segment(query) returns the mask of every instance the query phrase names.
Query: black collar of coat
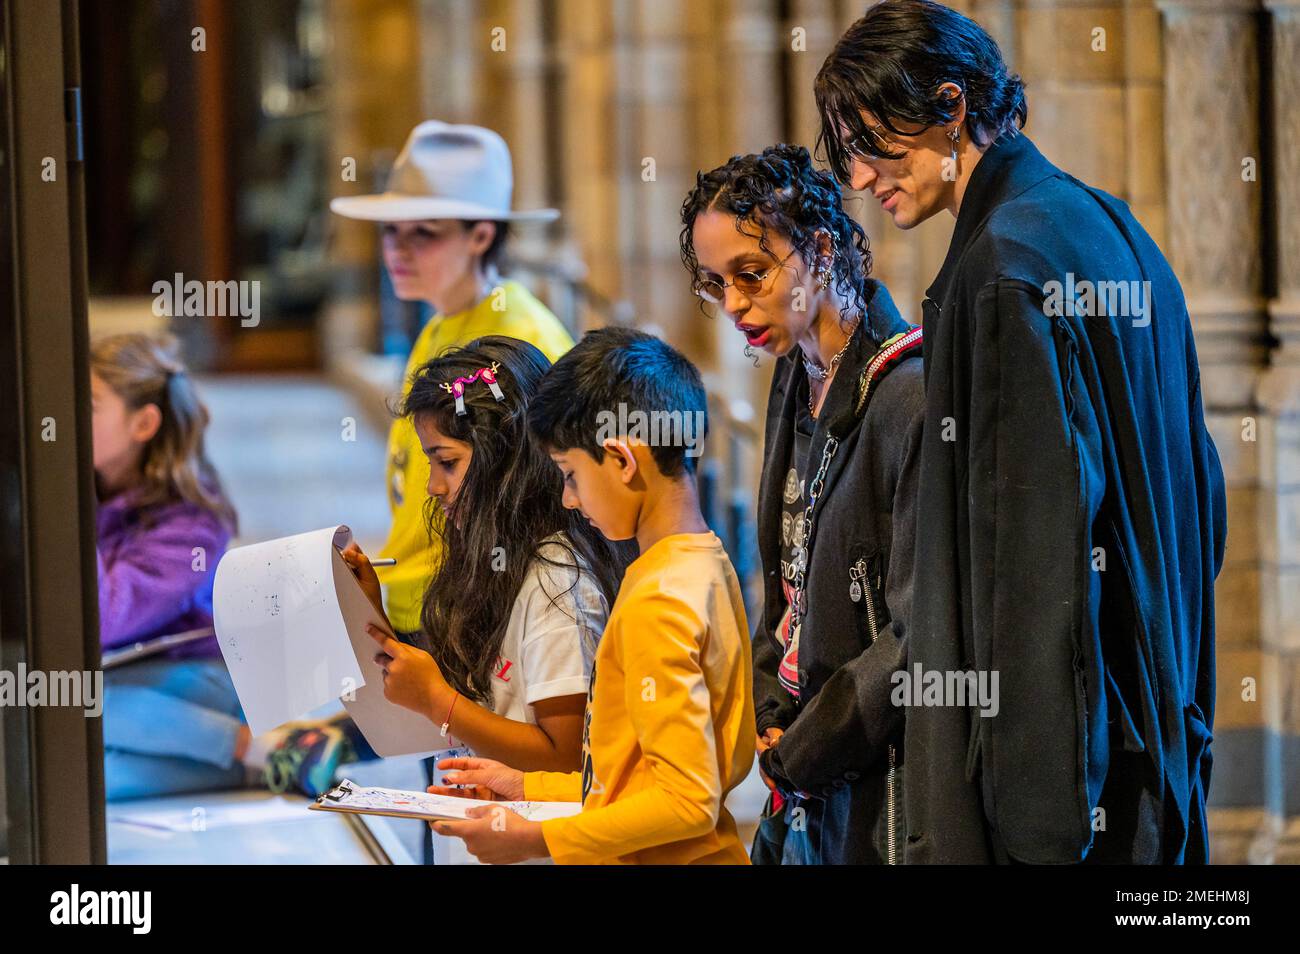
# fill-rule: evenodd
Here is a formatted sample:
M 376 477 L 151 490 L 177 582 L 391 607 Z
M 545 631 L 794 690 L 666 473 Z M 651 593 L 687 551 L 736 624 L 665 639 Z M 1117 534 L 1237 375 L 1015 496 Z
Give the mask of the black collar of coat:
M 938 276 L 927 290 L 927 297 L 939 303 L 945 302 L 953 278 L 966 248 L 982 228 L 989 215 L 1001 204 L 1014 198 L 1045 179 L 1060 174 L 1060 170 L 1047 160 L 1028 137 L 1021 132 L 1003 134 L 986 150 L 972 173 L 964 194 L 947 255 Z

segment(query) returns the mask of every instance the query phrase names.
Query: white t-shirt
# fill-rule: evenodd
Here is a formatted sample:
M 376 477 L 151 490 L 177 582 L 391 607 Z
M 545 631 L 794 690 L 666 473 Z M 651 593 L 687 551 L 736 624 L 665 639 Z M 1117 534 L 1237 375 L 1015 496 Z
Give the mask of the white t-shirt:
M 579 572 L 573 563 L 573 553 L 556 541 L 565 539 L 559 533 L 543 542 L 538 553 L 563 566 L 535 559 L 518 592 L 508 620 L 493 681 L 493 712 L 514 721 L 537 724 L 532 705 L 544 699 L 587 693 L 594 653 L 610 609 L 590 571 Z M 461 839 L 433 833 L 434 864 L 477 864 Z M 470 749 L 454 739 L 454 730 L 450 735 L 457 745 L 436 755 L 436 759 L 474 755 Z M 442 771 L 434 767 L 435 784 L 442 784 Z

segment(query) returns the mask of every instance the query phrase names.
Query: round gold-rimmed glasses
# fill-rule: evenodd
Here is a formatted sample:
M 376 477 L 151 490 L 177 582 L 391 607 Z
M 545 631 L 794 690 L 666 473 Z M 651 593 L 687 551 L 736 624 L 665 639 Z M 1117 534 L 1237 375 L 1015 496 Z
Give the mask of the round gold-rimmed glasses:
M 727 287 L 734 287 L 748 298 L 763 293 L 765 283 L 773 271 L 783 266 L 796 251 L 792 251 L 780 261 L 759 272 L 751 271 L 738 272 L 730 282 L 724 282 L 719 279 L 697 279 L 694 286 L 695 293 L 705 300 L 717 305 L 723 304 L 725 300 L 725 291 Z

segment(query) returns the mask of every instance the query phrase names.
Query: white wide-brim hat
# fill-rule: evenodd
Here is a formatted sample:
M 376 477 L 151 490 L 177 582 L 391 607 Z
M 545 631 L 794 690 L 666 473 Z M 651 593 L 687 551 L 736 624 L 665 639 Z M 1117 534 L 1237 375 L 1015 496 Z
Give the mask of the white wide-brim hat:
M 552 221 L 560 216 L 557 209 L 512 210 L 513 174 L 509 148 L 500 135 L 484 127 L 450 124 L 433 120 L 421 123 L 412 131 L 394 164 L 384 193 L 370 195 L 338 197 L 329 202 L 331 211 L 349 218 L 385 222 L 442 219 L 511 221 Z

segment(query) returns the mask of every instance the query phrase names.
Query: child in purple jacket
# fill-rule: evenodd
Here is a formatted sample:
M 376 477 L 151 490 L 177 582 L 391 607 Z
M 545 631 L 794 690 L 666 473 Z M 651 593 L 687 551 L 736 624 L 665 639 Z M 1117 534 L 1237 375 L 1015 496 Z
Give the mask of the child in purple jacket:
M 157 637 L 211 626 L 212 588 L 215 569 L 236 527 L 236 514 L 202 448 L 208 415 L 184 366 L 177 360 L 175 340 L 132 334 L 107 337 L 95 343 L 91 354 L 94 463 L 98 498 L 97 543 L 101 645 L 105 650 Z M 104 728 L 106 794 L 110 800 L 243 785 L 250 739 L 236 694 L 213 636 L 106 671 Z

